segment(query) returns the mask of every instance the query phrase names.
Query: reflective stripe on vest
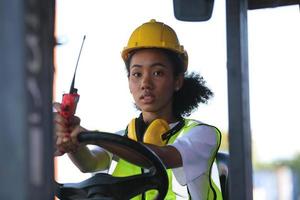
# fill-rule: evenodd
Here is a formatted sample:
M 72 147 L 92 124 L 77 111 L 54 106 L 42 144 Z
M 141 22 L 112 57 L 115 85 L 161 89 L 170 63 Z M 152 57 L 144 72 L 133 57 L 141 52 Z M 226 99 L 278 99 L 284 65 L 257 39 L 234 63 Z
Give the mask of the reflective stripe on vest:
M 202 125 L 206 125 L 212 127 L 216 130 L 217 138 L 217 147 L 213 153 L 214 156 L 209 160 L 209 177 L 211 174 L 211 169 L 216 156 L 216 154 L 219 148 L 221 139 L 221 134 L 219 130 L 215 127 L 192 120 L 188 119 L 185 119 L 185 124 L 183 128 L 176 133 L 168 140 L 167 144 L 171 144 L 174 143 L 177 137 L 180 137 L 185 134 L 192 128 L 196 126 Z M 112 175 L 114 176 L 121 177 L 129 176 L 139 174 L 143 173 L 141 168 L 126 161 L 122 159 L 120 159 Z M 213 178 L 210 178 L 207 184 L 209 184 L 209 189 L 207 192 L 207 200 L 222 200 L 222 195 L 219 188 L 215 185 L 212 179 Z M 172 188 L 172 175 L 173 177 L 172 169 L 168 169 L 167 172 L 169 181 L 169 185 L 167 194 L 165 198 L 165 200 L 175 200 L 176 196 Z M 154 190 L 150 190 L 145 193 L 145 194 L 143 199 L 142 194 L 131 199 L 135 200 L 153 200 L 156 196 L 158 191 Z

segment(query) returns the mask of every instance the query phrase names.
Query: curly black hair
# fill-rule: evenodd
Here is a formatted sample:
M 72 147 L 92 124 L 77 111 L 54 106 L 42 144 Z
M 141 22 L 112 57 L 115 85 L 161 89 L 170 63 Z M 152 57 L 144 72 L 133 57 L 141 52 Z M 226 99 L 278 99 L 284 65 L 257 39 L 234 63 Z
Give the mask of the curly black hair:
M 174 67 L 174 76 L 176 77 L 184 73 L 184 80 L 183 85 L 178 91 L 174 92 L 173 101 L 173 109 L 174 115 L 178 118 L 188 116 L 196 109 L 197 109 L 200 103 L 206 103 L 213 96 L 213 92 L 206 86 L 206 82 L 202 76 L 198 73 L 194 72 L 190 73 L 185 73 L 183 68 L 184 64 L 182 57 L 180 55 L 173 51 L 165 49 L 158 49 L 168 57 Z M 132 56 L 139 50 L 135 50 L 129 53 L 128 59 L 125 62 L 127 72 L 127 76 L 129 76 L 130 67 L 130 63 Z
M 206 83 L 203 77 L 198 73 L 193 72 L 189 74 L 186 74 L 184 78 L 184 82 L 182 88 L 178 91 L 174 93 L 173 102 L 173 111 L 176 117 L 177 116 L 189 116 L 193 110 L 194 111 L 197 108 L 200 103 L 207 103 L 210 97 L 214 96 L 213 95 L 212 91 L 205 85 Z

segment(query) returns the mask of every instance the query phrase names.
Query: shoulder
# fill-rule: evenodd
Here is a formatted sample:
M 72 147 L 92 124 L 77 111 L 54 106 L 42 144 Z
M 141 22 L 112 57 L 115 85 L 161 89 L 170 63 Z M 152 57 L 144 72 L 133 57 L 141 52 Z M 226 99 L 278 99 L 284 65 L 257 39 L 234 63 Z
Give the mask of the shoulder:
M 216 127 L 210 124 L 202 122 L 202 121 L 191 119 L 185 119 L 185 127 L 187 130 L 196 131 L 207 133 L 211 132 L 212 133 L 216 133 L 216 131 L 219 135 L 220 131 L 217 127 Z
M 183 138 L 187 137 L 191 138 L 192 136 L 193 140 L 198 140 L 205 141 L 211 144 L 215 144 L 216 142 L 216 140 L 218 144 L 221 138 L 221 133 L 218 128 L 214 126 L 197 120 L 191 119 L 185 119 L 185 127 L 186 129 L 185 134 L 182 135 Z

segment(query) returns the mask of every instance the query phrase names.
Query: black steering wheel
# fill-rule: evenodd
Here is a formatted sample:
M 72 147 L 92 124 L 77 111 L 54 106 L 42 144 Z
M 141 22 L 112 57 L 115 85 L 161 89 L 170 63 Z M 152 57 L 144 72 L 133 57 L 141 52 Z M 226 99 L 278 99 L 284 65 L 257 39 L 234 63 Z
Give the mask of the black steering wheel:
M 104 173 L 98 173 L 90 178 L 78 183 L 65 183 L 63 184 L 55 182 L 55 192 L 57 197 L 61 200 L 125 200 L 130 199 L 151 189 L 157 190 L 158 194 L 155 200 L 163 200 L 166 195 L 168 188 L 168 178 L 165 167 L 157 155 L 152 150 L 142 143 L 134 141 L 126 137 L 110 133 L 94 131 L 92 132 L 83 132 L 78 135 L 78 141 L 83 143 L 97 145 L 104 148 L 108 146 L 112 146 L 116 149 L 121 148 L 123 152 L 130 153 L 135 156 L 135 160 L 137 159 L 143 161 L 143 163 L 147 163 L 146 169 L 147 172 L 137 175 L 122 177 L 114 177 L 111 175 Z

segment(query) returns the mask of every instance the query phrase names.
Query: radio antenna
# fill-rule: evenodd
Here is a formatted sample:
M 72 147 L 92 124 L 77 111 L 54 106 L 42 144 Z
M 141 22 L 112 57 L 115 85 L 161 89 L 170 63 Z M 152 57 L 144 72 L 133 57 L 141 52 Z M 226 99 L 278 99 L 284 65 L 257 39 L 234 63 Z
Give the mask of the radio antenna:
M 70 88 L 70 92 L 71 94 L 73 93 L 77 93 L 77 90 L 74 86 L 75 82 L 75 78 L 77 70 L 78 65 L 80 58 L 83 46 L 85 41 L 86 35 L 84 35 L 81 46 L 77 60 L 77 61 L 74 74 L 73 77 L 72 83 Z

